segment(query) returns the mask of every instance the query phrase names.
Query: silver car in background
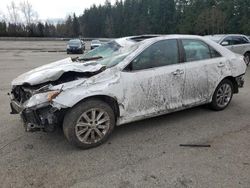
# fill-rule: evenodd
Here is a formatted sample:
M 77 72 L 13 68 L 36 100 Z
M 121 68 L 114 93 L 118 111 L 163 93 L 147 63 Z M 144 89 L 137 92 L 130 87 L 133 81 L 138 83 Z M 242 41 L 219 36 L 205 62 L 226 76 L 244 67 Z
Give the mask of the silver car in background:
M 223 46 L 227 48 L 235 53 L 243 55 L 245 58 L 248 66 L 250 62 L 250 38 L 244 35 L 236 34 L 220 34 L 218 35 L 209 35 L 205 37 L 207 37 Z
M 91 50 L 98 47 L 102 45 L 102 43 L 98 40 L 92 40 L 91 43 L 91 47 L 90 45 Z
M 67 58 L 60 61 L 42 66 L 21 75 L 12 81 L 11 102 L 12 114 L 20 114 L 28 131 L 40 130 L 51 131 L 55 126 L 62 125 L 65 136 L 71 144 L 84 149 L 98 146 L 106 141 L 116 126 L 185 109 L 204 104 L 209 104 L 213 110 L 223 110 L 228 106 L 234 94 L 239 93 L 239 88 L 243 87 L 246 65 L 242 56 L 236 54 L 216 43 L 203 37 L 188 35 L 168 35 L 144 40 L 129 46 L 124 46 L 121 50 L 117 50 L 105 58 L 87 59 L 75 59 Z

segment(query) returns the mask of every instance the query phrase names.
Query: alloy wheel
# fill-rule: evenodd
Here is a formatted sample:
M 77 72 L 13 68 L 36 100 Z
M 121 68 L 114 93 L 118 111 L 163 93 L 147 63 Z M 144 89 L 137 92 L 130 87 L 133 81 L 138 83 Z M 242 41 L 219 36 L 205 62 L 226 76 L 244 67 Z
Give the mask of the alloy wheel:
M 78 120 L 75 127 L 75 131 L 76 135 L 79 140 L 80 141 L 85 144 L 91 144 L 96 143 L 102 139 L 106 134 L 108 131 L 110 127 L 110 118 L 107 112 L 102 109 L 98 108 L 93 108 L 83 113 Z
M 230 84 L 226 83 L 225 83 L 221 85 L 217 92 L 216 99 L 217 105 L 222 108 L 223 108 L 228 105 L 231 99 L 232 95 L 232 88 Z

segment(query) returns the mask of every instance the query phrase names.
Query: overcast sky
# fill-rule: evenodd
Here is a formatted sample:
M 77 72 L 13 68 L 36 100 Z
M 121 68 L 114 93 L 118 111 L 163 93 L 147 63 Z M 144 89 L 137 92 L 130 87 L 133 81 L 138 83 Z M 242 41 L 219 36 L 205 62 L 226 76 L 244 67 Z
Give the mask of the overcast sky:
M 89 7 L 94 4 L 104 4 L 105 0 L 28 0 L 32 5 L 34 10 L 38 13 L 40 19 L 44 20 L 49 19 L 60 18 L 64 18 L 68 15 L 73 13 L 74 12 L 78 15 L 82 14 L 84 9 Z M 13 0 L 0 0 L 0 13 L 2 14 L 6 14 L 7 12 L 7 5 L 9 5 Z M 15 0 L 13 1 L 18 5 L 20 4 L 19 3 L 25 1 L 23 0 Z M 116 1 L 114 0 L 110 0 L 112 4 Z

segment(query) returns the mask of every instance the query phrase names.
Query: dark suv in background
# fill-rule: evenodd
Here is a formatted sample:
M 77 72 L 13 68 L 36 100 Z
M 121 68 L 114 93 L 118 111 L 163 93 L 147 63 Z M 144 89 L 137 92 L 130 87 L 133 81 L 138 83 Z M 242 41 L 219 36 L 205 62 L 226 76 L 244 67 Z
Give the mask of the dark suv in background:
M 85 44 L 82 40 L 78 39 L 71 39 L 67 44 L 67 54 L 72 53 L 80 53 L 82 54 L 84 52 L 85 48 Z

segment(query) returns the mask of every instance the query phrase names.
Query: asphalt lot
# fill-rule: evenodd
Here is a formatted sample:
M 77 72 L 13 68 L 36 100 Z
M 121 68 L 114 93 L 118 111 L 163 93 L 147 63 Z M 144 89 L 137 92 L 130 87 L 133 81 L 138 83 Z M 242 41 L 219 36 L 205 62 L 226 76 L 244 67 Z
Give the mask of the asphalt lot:
M 131 187 L 167 187 L 186 188 L 190 187 L 215 188 L 219 187 L 234 188 L 250 188 L 250 182 L 250 74 L 250 70 L 247 70 L 245 87 L 241 89 L 239 94 L 235 95 L 230 105 L 226 110 L 219 112 L 212 111 L 205 107 L 199 107 L 118 127 L 116 129 L 108 142 L 96 148 L 88 150 L 80 150 L 68 144 L 61 129 L 53 133 L 45 133 L 41 132 L 31 133 L 24 132 L 22 124 L 18 115 L 10 115 L 9 100 L 7 94 L 10 89 L 10 83 L 16 76 L 33 68 L 69 56 L 63 51 L 65 47 L 65 42 L 41 42 L 37 41 L 31 42 L 0 41 L 0 103 L 0 187 L 118 187 L 122 188 Z M 211 144 L 211 148 L 192 148 L 180 147 L 179 144 L 188 144 Z

